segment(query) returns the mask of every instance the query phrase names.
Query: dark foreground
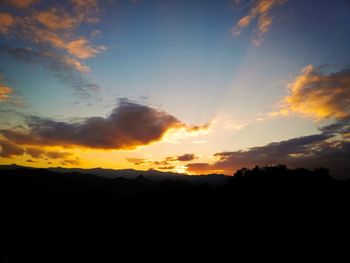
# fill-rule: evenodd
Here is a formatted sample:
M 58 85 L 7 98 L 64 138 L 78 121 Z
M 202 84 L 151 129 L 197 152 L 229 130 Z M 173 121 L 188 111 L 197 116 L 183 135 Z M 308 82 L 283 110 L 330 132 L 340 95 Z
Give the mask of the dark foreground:
M 350 188 L 350 182 L 333 180 L 323 168 L 312 172 L 304 169 L 290 170 L 283 166 L 261 169 L 241 170 L 224 185 L 214 186 L 174 180 L 154 181 L 142 176 L 131 180 L 123 178 L 111 179 L 76 173 L 60 174 L 41 169 L 35 170 L 24 169 L 0 171 L 1 225 L 1 247 L 0 262 L 129 262 L 140 261 L 145 262 L 159 260 L 163 262 L 175 261 L 182 262 L 216 262 L 221 258 L 226 258 L 225 262 L 231 262 L 243 255 L 247 261 L 250 257 L 286 259 L 292 258 L 302 251 L 315 252 L 312 257 L 319 256 L 325 258 L 331 247 L 336 246 L 337 254 L 331 254 L 330 259 L 335 260 L 336 256 L 348 252 L 348 239 Z

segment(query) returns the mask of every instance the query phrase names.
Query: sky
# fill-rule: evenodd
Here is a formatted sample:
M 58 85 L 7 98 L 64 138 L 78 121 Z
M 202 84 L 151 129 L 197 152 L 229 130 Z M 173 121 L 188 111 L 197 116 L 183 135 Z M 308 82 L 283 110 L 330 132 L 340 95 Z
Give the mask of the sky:
M 350 2 L 346 0 L 306 0 L 215 0 L 210 1 L 130 0 L 77 0 L 55 1 L 33 0 L 1 0 L 0 8 L 0 164 L 14 164 L 37 167 L 65 167 L 131 169 L 146 170 L 150 169 L 191 174 L 223 173 L 231 176 L 239 168 L 282 163 L 290 167 L 329 168 L 333 176 L 343 178 L 349 177 L 350 135 Z

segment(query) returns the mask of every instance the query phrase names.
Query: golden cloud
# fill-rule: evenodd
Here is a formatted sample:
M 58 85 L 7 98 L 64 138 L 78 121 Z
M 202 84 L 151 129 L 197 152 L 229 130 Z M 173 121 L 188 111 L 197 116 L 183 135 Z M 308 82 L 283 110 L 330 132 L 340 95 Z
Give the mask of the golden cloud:
M 253 44 L 258 45 L 261 43 L 261 39 L 262 35 L 269 31 L 269 29 L 272 24 L 273 19 L 270 13 L 273 8 L 277 6 L 286 2 L 286 0 L 257 0 L 252 7 L 247 15 L 243 16 L 236 24 L 232 29 L 232 33 L 236 36 L 240 35 L 244 28 L 248 27 L 254 20 L 257 20 L 258 28 L 258 38 L 253 39 Z
M 282 108 L 279 112 L 272 114 L 277 115 L 289 115 L 292 111 L 308 117 L 314 118 L 315 120 L 334 119 L 340 120 L 350 117 L 350 68 L 333 74 L 325 74 L 320 70 L 311 65 L 309 65 L 302 70 L 300 75 L 298 76 L 288 85 L 290 94 L 283 99 Z

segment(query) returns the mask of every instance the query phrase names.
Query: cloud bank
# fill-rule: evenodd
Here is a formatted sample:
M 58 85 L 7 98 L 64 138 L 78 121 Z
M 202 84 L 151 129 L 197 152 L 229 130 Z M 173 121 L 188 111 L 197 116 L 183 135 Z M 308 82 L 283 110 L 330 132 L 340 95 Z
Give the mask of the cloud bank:
M 170 129 L 183 128 L 190 130 L 194 129 L 199 129 L 199 126 L 188 126 L 173 116 L 163 111 L 150 107 L 123 100 L 121 100 L 116 108 L 106 118 L 100 117 L 90 117 L 79 123 L 73 123 L 58 121 L 32 116 L 27 118 L 27 128 L 23 129 L 3 129 L 0 132 L 7 140 L 18 145 L 33 146 L 48 146 L 81 147 L 96 149 L 133 149 L 139 146 L 146 145 L 161 140 L 165 133 Z M 189 158 L 188 156 L 182 157 L 180 158 Z

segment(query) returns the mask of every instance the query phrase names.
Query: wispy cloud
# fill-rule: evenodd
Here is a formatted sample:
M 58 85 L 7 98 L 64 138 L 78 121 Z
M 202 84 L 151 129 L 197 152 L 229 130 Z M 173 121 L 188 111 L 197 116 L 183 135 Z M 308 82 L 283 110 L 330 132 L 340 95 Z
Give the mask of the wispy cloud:
M 25 43 L 26 47 L 5 47 L 6 51 L 17 58 L 28 62 L 43 63 L 45 66 L 50 65 L 48 69 L 54 72 L 55 76 L 61 76 L 64 71 L 64 75 L 61 79 L 72 79 L 72 77 L 67 78 L 67 75 L 72 75 L 66 71 L 71 70 L 77 71 L 74 75 L 82 75 L 74 79 L 84 79 L 83 73 L 89 72 L 90 68 L 81 61 L 94 57 L 100 52 L 107 48 L 101 45 L 92 45 L 90 38 L 94 34 L 88 34 L 85 36 L 78 34 L 80 26 L 86 23 L 98 23 L 100 11 L 98 1 L 90 0 L 72 0 L 68 1 L 67 5 L 62 5 L 57 2 L 52 4 L 48 7 L 40 4 L 33 5 L 39 1 L 18 1 L 8 0 L 3 3 L 19 9 L 9 9 L 5 13 L 0 11 L 0 34 L 9 36 L 13 39 L 18 39 Z M 67 81 L 66 84 L 70 85 L 79 90 L 85 89 L 84 81 L 76 82 Z M 31 9 L 22 7 L 32 6 Z
M 263 35 L 268 32 L 271 26 L 273 21 L 273 17 L 271 14 L 271 10 L 277 6 L 288 1 L 286 0 L 257 0 L 252 2 L 252 6 L 250 10 L 247 15 L 243 16 L 236 24 L 232 29 L 232 34 L 236 36 L 240 35 L 244 29 L 251 25 L 255 21 L 257 21 L 257 36 L 253 38 L 252 44 L 257 45 L 261 45 Z
M 179 167 L 184 168 L 186 168 L 182 165 L 178 165 L 179 163 L 188 162 L 195 160 L 199 158 L 197 155 L 193 154 L 182 154 L 184 155 L 174 156 L 170 156 L 161 161 L 153 161 L 148 159 L 140 158 L 126 158 L 127 161 L 132 163 L 135 165 L 146 165 L 151 166 L 157 169 L 164 170 L 173 170 L 179 173 L 178 169 Z M 186 169 L 180 169 L 184 171 L 181 172 L 185 172 Z
M 0 71 L 0 103 L 7 103 L 12 105 L 21 107 L 25 105 L 23 98 L 21 96 L 15 95 L 13 88 L 9 87 L 5 82 L 6 81 L 4 76 Z
M 9 100 L 10 98 L 11 92 L 12 94 L 12 90 L 11 88 L 4 85 L 5 84 L 0 83 L 0 102 L 5 102 Z
M 45 51 L 38 51 L 28 48 L 15 48 L 7 46 L 0 46 L 0 53 L 4 52 L 17 59 L 23 62 L 31 64 L 39 64 L 44 65 L 46 69 L 49 69 L 53 76 L 63 83 L 74 88 L 75 94 L 79 96 L 80 98 L 89 99 L 92 97 L 96 97 L 96 93 L 99 89 L 98 85 L 89 81 L 89 80 L 79 73 L 85 73 L 91 71 L 88 67 L 82 64 L 77 60 L 71 57 L 67 56 L 61 56 L 49 50 Z

